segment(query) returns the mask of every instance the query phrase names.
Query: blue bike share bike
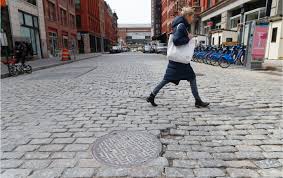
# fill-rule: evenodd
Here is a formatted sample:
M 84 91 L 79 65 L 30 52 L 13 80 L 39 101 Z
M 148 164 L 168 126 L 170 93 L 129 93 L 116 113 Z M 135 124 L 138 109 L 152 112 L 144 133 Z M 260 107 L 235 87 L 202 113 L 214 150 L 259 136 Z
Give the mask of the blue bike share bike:
M 246 50 L 245 46 L 241 45 L 229 46 L 218 46 L 220 47 L 214 46 L 206 46 L 200 45 L 195 48 L 195 50 L 192 61 L 203 63 L 215 66 L 219 66 L 223 68 L 227 68 L 232 64 L 240 65 L 244 65 L 245 63 L 245 56 Z

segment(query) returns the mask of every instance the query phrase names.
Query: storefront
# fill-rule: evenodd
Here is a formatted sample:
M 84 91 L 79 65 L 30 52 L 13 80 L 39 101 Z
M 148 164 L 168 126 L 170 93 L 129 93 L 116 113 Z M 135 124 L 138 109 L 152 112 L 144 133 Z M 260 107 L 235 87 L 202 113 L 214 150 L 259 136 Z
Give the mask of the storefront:
M 21 36 L 24 40 L 28 40 L 32 45 L 33 50 L 33 54 L 39 56 L 41 59 L 42 53 L 40 41 L 39 30 L 38 21 L 38 17 L 19 10 L 20 31 Z M 22 39 L 17 39 L 20 40 Z
M 45 27 L 44 14 L 43 10 L 42 1 L 19 1 L 13 0 L 8 2 L 8 8 L 9 12 L 11 29 L 13 44 L 17 41 L 27 41 L 31 43 L 34 55 L 34 59 L 48 57 L 47 48 L 47 43 Z

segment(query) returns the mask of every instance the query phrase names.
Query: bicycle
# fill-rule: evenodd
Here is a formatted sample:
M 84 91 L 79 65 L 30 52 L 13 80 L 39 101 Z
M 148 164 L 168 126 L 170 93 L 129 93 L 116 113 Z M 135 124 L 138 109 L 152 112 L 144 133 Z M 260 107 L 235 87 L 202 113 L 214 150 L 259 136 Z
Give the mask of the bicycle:
M 6 61 L 2 61 L 3 64 L 7 65 L 8 69 L 9 75 L 14 77 L 15 76 L 19 75 L 20 74 L 26 73 L 28 74 L 32 73 L 32 67 L 29 65 L 24 64 L 20 63 L 16 63 L 16 59 L 12 58 L 13 59 L 7 59 Z
M 32 72 L 32 67 L 29 65 L 24 64 L 20 63 L 17 63 L 16 65 L 15 63 L 16 69 L 18 72 L 18 74 L 25 74 L 23 73 L 31 74 Z
M 219 62 L 220 67 L 224 68 L 228 68 L 231 64 L 237 64 L 244 65 L 245 63 L 245 50 L 246 50 L 244 46 L 234 46 L 230 52 L 222 56 Z

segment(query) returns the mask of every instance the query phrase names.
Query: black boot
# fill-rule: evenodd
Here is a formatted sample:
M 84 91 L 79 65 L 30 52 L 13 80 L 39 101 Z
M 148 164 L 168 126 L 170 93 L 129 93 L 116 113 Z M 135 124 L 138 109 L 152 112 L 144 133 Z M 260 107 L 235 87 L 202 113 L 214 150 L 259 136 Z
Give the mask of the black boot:
M 195 107 L 199 108 L 204 107 L 202 108 L 208 107 L 210 103 L 206 102 L 204 102 L 200 99 L 196 99 L 195 103 Z
M 146 98 L 146 101 L 151 103 L 153 107 L 154 105 L 154 107 L 159 106 L 154 102 L 155 96 L 155 95 L 151 93 L 149 97 Z

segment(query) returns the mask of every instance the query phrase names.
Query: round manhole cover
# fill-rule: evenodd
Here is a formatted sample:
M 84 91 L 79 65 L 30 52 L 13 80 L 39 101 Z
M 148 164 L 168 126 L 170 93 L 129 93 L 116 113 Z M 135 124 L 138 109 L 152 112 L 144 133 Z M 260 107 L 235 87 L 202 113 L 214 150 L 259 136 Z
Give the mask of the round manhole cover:
M 152 160 L 157 157 L 161 151 L 162 146 L 159 140 L 155 136 L 148 133 L 142 132 L 120 131 L 118 132 L 113 132 L 102 137 L 97 140 L 94 145 L 92 151 L 94 158 L 103 163 L 107 165 L 114 166 L 120 166 L 127 167 L 140 165 Z

